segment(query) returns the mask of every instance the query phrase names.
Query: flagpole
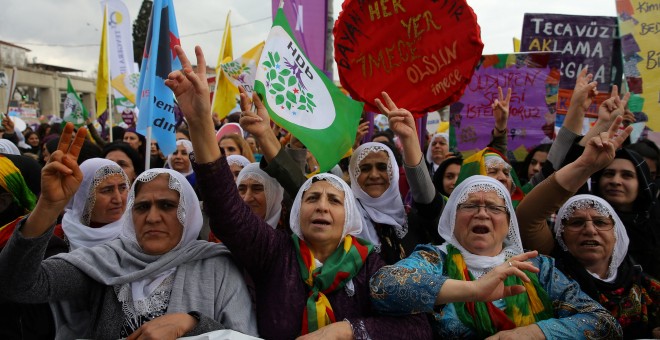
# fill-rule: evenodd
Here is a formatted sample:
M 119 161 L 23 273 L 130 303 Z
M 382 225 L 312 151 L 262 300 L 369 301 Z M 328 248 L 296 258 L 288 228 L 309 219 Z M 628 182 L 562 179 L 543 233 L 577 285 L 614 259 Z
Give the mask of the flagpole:
M 150 160 L 151 150 L 152 130 L 152 126 L 150 125 L 148 126 L 147 127 L 146 138 L 145 159 L 145 171 L 150 169 Z
M 106 41 L 106 48 L 105 52 L 108 71 L 108 88 L 107 92 L 108 107 L 109 129 L 110 142 L 113 142 L 114 138 L 113 133 L 113 118 L 111 102 L 112 100 L 112 92 L 110 70 L 109 45 L 109 29 L 104 30 L 106 33 L 104 38 Z M 108 13 L 108 5 L 106 1 L 105 8 L 105 12 L 107 16 Z M 106 17 L 106 22 L 103 24 L 107 26 L 107 20 L 110 19 Z

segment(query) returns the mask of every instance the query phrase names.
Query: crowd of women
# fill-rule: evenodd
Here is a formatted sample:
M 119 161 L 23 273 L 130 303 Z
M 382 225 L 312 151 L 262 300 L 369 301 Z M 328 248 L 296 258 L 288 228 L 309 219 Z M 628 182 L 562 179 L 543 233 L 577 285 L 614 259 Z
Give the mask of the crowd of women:
M 576 338 L 660 338 L 660 226 L 656 172 L 660 154 L 652 142 L 627 143 L 633 118 L 626 108 L 628 95 L 619 96 L 617 88 L 599 108 L 597 123 L 582 137 L 582 120 L 595 95 L 595 84 L 585 69 L 579 76 L 568 113 L 553 143 L 535 147 L 520 165 L 508 162 L 507 129 L 510 89 L 491 104 L 495 121 L 490 145 L 464 159 L 449 150 L 447 134 L 430 135 L 426 149 L 420 143 L 413 116 L 385 93 L 374 102 L 389 121 L 389 131 L 374 135 L 373 141 L 360 144 L 329 173 L 317 173 L 315 159 L 293 135 L 281 139 L 259 97 L 241 92 L 241 113 L 222 126 L 211 115 L 204 56 L 196 47 L 196 71 L 179 46 L 175 48 L 184 68 L 171 73 L 165 83 L 174 93 L 188 125 L 177 132 L 177 150 L 165 158 L 154 142 L 148 154 L 145 138 L 129 129 L 118 142 L 107 143 L 93 131 L 66 125 L 60 136 L 34 145 L 41 163 L 0 142 L 0 248 L 0 305 L 2 338 L 171 339 L 222 330 L 270 339 L 287 339 Z M 143 170 L 144 157 L 151 157 L 152 169 Z M 357 140 L 363 139 L 364 125 L 359 127 Z

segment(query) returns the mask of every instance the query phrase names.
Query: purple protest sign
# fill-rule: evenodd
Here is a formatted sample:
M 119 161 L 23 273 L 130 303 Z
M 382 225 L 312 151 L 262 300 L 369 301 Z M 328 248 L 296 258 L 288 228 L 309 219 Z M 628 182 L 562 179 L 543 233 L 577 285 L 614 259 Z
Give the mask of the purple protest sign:
M 521 43 L 521 52 L 548 52 L 555 51 L 561 53 L 560 78 L 557 112 L 565 115 L 570 104 L 570 100 L 577 76 L 583 68 L 588 67 L 590 73 L 594 74 L 594 80 L 598 82 L 598 89 L 601 93 L 587 113 L 596 116 L 598 104 L 607 98 L 613 83 L 612 69 L 617 23 L 617 17 L 564 15 L 558 14 L 525 14 L 523 24 Z
M 328 4 L 328 0 L 285 0 L 283 10 L 292 29 L 296 40 L 303 49 L 305 53 L 313 64 L 318 68 L 324 71 L 327 76 L 332 77 L 332 70 L 326 67 L 326 56 L 327 24 L 328 20 L 327 16 Z M 273 0 L 272 5 L 272 14 L 274 18 L 279 7 L 280 0 Z
M 509 131 L 508 140 L 508 149 L 519 155 L 526 155 L 526 150 L 543 142 L 550 142 L 553 137 L 557 94 L 559 55 L 555 53 L 519 53 L 515 54 L 487 55 L 482 57 L 482 63 L 472 77 L 470 83 L 459 101 L 451 105 L 452 123 L 456 133 L 457 150 L 462 152 L 480 150 L 490 142 L 491 132 L 495 124 L 491 105 L 498 96 L 498 85 L 506 95 L 507 88 L 512 88 L 512 93 L 509 110 L 510 114 L 508 124 Z

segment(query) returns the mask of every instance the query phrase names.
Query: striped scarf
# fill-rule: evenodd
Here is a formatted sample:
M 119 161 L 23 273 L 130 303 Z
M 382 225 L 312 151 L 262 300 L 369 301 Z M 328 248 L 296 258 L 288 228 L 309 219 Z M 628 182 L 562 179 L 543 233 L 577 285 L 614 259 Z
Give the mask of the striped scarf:
M 552 303 L 547 293 L 540 284 L 537 275 L 528 271 L 524 271 L 531 281 L 530 283 L 524 282 L 516 276 L 509 276 L 504 282 L 504 286 L 521 285 L 525 286 L 526 292 L 504 298 L 506 306 L 503 312 L 491 302 L 455 302 L 454 306 L 461 322 L 477 332 L 480 338 L 488 337 L 498 332 L 532 324 L 553 317 Z M 465 281 L 474 281 L 459 250 L 448 244 L 447 249 L 448 253 L 446 264 L 449 278 Z
M 13 195 L 15 201 L 23 208 L 24 208 L 26 213 L 32 211 L 36 204 L 37 197 L 29 188 L 21 172 L 10 159 L 0 154 L 0 187 Z
M 487 176 L 488 172 L 486 168 L 486 156 L 495 155 L 500 157 L 508 163 L 507 158 L 498 151 L 491 147 L 487 147 L 465 159 L 462 164 L 458 179 L 457 178 L 456 187 L 467 178 L 474 175 L 482 175 Z M 518 203 L 523 199 L 524 195 L 523 191 L 521 189 L 521 185 L 515 172 L 512 168 L 510 174 L 515 185 L 514 191 L 511 196 L 514 207 L 517 207 Z
M 312 332 L 336 321 L 332 307 L 326 295 L 344 287 L 360 270 L 369 254 L 373 249 L 373 245 L 364 240 L 348 235 L 344 238 L 343 247 L 339 247 L 327 258 L 322 267 L 317 268 L 313 252 L 309 248 L 306 243 L 297 236 L 292 235 L 294 242 L 303 281 L 311 288 L 303 315 L 302 334 L 306 334 Z

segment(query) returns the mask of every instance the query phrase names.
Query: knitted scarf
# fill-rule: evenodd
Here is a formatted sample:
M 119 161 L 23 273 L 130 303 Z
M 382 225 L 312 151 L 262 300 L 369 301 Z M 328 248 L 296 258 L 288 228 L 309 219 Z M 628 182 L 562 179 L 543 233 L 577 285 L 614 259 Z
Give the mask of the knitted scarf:
M 0 155 L 0 186 L 13 195 L 15 201 L 24 209 L 26 213 L 33 210 L 36 204 L 37 197 L 29 188 L 21 172 L 10 159 L 3 155 Z
M 348 234 L 344 239 L 343 246 L 339 247 L 327 258 L 322 267 L 317 268 L 313 253 L 305 242 L 296 235 L 292 235 L 300 266 L 302 279 L 311 288 L 303 315 L 302 334 L 306 334 L 312 332 L 336 321 L 332 307 L 326 295 L 342 288 L 359 272 L 369 254 L 374 249 L 372 244 Z
M 526 292 L 505 298 L 505 311 L 500 310 L 491 302 L 458 302 L 454 303 L 455 308 L 461 322 L 477 332 L 480 338 L 484 338 L 503 330 L 507 330 L 522 326 L 530 325 L 542 320 L 553 318 L 552 302 L 547 293 L 539 283 L 537 275 L 530 272 L 524 271 L 531 280 L 528 284 L 515 276 L 509 276 L 504 282 L 505 286 L 524 285 Z M 449 277 L 453 279 L 468 281 L 473 281 L 473 277 L 469 272 L 460 251 L 451 245 L 446 246 L 448 251 L 446 264 Z

